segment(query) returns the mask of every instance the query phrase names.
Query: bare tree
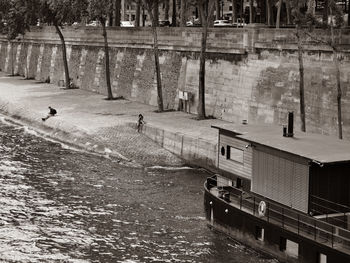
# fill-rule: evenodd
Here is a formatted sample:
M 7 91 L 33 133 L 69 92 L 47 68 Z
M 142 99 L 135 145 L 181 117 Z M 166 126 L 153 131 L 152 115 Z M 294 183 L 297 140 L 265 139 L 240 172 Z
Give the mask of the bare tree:
M 286 0 L 286 10 L 287 20 L 287 24 L 290 25 L 291 23 L 291 0 Z
M 321 37 L 312 33 L 313 27 L 315 25 L 321 26 L 315 17 L 310 13 L 308 15 L 309 21 L 308 22 L 309 26 L 310 24 L 309 31 L 305 33 L 314 41 L 319 44 L 327 45 L 332 49 L 333 55 L 333 60 L 335 71 L 336 86 L 337 96 L 337 113 L 338 131 L 338 135 L 339 139 L 343 139 L 342 124 L 342 94 L 340 74 L 340 70 L 339 41 L 340 41 L 342 32 L 340 28 L 344 23 L 342 13 L 336 4 L 336 0 L 326 0 L 325 8 L 328 10 L 324 10 L 324 14 L 330 14 L 330 20 L 328 24 L 328 15 L 327 20 L 323 19 L 322 23 L 325 31 L 326 31 L 324 35 L 326 36 L 330 34 L 330 40 L 325 40 Z M 339 36 L 337 41 L 335 35 L 335 28 L 339 28 Z
M 214 0 L 198 0 L 199 11 L 201 15 L 202 21 L 202 28 L 201 45 L 200 58 L 199 81 L 199 85 L 198 108 L 197 110 L 198 114 L 198 119 L 206 119 L 205 104 L 205 70 L 206 54 L 207 44 L 208 26 L 210 21 L 210 17 L 212 16 L 215 3 Z
M 176 27 L 177 23 L 177 7 L 176 0 L 172 0 L 173 7 L 172 10 L 172 26 L 175 27 Z
M 220 18 L 220 0 L 215 0 L 215 5 L 216 15 L 215 13 L 216 17 L 216 20 L 219 20 Z
M 274 0 L 266 0 L 267 16 L 267 24 L 270 26 L 274 25 L 273 24 L 274 18 L 272 5 Z
M 337 45 L 335 38 L 334 27 L 335 25 L 333 17 L 333 14 L 336 13 L 335 15 L 339 17 L 337 18 L 343 17 L 337 12 L 338 10 L 336 4 L 334 0 L 329 1 L 331 2 L 329 6 L 329 11 L 331 16 L 331 20 L 329 28 L 331 33 L 331 41 L 330 46 L 332 47 L 333 53 L 333 60 L 336 72 L 336 78 L 337 96 L 337 100 L 338 122 L 338 135 L 339 139 L 343 139 L 342 126 L 342 102 L 341 104 L 342 97 L 342 93 L 340 75 L 340 63 L 338 53 L 339 53 Z M 339 32 L 340 32 L 341 35 L 341 29 Z
M 164 0 L 164 6 L 165 4 L 164 13 L 164 20 L 168 21 L 169 19 L 169 6 L 170 8 L 169 4 L 170 6 L 169 0 Z
M 136 0 L 136 12 L 135 25 L 136 27 L 140 27 L 140 23 L 141 7 L 141 1 L 143 0 Z
M 249 23 L 253 23 L 254 22 L 253 15 L 253 2 L 254 2 L 253 0 L 249 0 Z
M 159 0 L 143 0 L 144 7 L 146 8 L 151 18 L 152 23 L 153 41 L 153 49 L 155 61 L 155 65 L 157 84 L 157 95 L 158 111 L 163 113 L 164 109 L 163 103 L 162 86 L 162 82 L 160 70 L 159 56 L 158 43 L 157 29 L 158 21 L 158 16 Z
M 187 5 L 185 4 L 187 4 L 186 0 L 181 0 L 181 10 L 180 19 L 181 17 L 180 25 L 181 27 L 185 27 L 186 25 L 186 11 Z M 174 2 L 176 1 L 174 0 L 173 0 Z
M 279 0 L 278 3 L 277 15 L 276 20 L 276 28 L 280 28 L 280 26 L 281 12 L 283 1 L 284 0 Z
M 45 23 L 53 24 L 60 39 L 62 47 L 62 53 L 64 69 L 65 77 L 65 86 L 67 89 L 71 88 L 67 57 L 65 39 L 61 29 L 65 22 L 72 23 L 78 19 L 79 20 L 82 13 L 86 8 L 87 3 L 82 0 L 68 1 L 70 0 L 40 0 L 40 16 Z
M 306 124 L 305 103 L 305 97 L 304 78 L 304 74 L 303 51 L 303 36 L 304 36 L 302 28 L 307 26 L 307 14 L 302 12 L 302 7 L 305 6 L 305 0 L 291 0 L 292 12 L 293 14 L 296 31 L 295 35 L 297 39 L 298 52 L 299 72 L 299 87 L 300 113 L 301 127 L 301 131 L 306 132 Z
M 314 16 L 315 14 L 315 0 L 307 0 L 307 13 Z
M 114 10 L 114 26 L 120 27 L 118 26 L 120 26 L 121 16 L 121 0 L 114 0 L 113 8 Z
M 109 50 L 107 37 L 106 24 L 106 20 L 111 9 L 112 11 L 113 7 L 113 3 L 109 0 L 89 0 L 89 7 L 88 7 L 90 18 L 95 19 L 99 19 L 97 20 L 101 23 L 104 41 L 105 60 L 106 76 L 107 93 L 108 95 L 107 99 L 112 101 L 113 97 L 111 85 L 110 74 Z
M 237 0 L 232 0 L 232 23 L 235 23 L 237 20 Z

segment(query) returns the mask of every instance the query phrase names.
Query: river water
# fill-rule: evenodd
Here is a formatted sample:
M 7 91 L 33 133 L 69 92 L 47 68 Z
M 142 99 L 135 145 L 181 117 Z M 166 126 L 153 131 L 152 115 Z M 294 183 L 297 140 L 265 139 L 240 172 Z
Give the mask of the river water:
M 38 136 L 27 128 L 7 123 L 2 116 L 0 126 L 0 262 L 123 262 L 127 263 L 140 262 L 258 262 L 276 262 L 208 228 L 204 217 L 202 184 L 208 175 L 205 171 L 189 169 L 140 168 L 120 165 L 116 160 L 77 151 Z

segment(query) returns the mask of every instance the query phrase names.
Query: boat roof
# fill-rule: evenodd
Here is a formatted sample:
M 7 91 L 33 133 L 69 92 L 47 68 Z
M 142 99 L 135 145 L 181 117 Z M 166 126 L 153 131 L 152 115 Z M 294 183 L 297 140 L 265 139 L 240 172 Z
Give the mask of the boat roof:
M 325 163 L 350 162 L 350 142 L 345 140 L 341 140 L 335 137 L 324 135 L 298 131 L 294 131 L 294 137 L 284 137 L 282 134 L 282 126 L 270 125 L 260 125 L 224 123 L 222 124 L 214 125 L 211 127 L 231 133 L 236 137 L 249 142 L 258 144 L 302 157 L 314 161 Z

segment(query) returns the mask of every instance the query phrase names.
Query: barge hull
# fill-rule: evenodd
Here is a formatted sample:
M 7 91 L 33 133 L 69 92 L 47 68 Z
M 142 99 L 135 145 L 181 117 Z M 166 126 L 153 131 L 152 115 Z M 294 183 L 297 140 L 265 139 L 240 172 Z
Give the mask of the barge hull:
M 255 249 L 262 251 L 275 257 L 284 262 L 323 263 L 321 262 L 334 263 L 350 263 L 350 255 L 315 241 L 304 237 L 281 227 L 270 223 L 258 217 L 245 212 L 231 205 L 224 200 L 212 194 L 206 189 L 204 196 L 204 205 L 207 219 L 213 228 L 227 234 L 233 238 Z M 289 243 L 298 245 L 296 254 L 288 253 L 290 249 L 285 245 Z M 263 240 L 257 239 L 257 232 L 261 233 L 261 229 L 263 229 Z M 325 255 L 327 261 L 323 261 Z

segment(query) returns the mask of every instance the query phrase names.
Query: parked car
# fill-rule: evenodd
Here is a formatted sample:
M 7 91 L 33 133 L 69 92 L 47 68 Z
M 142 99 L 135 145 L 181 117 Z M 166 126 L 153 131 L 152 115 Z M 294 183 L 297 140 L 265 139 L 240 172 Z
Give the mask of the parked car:
M 242 18 L 237 18 L 236 23 L 235 21 L 232 25 L 235 27 L 243 27 L 247 25 L 245 22 L 245 19 L 244 18 L 240 19 Z
M 120 24 L 121 27 L 135 27 L 134 24 L 130 21 L 121 21 Z
M 198 19 L 193 19 L 195 20 L 188 21 L 186 22 L 186 26 L 190 27 L 194 26 L 193 27 L 197 26 L 201 26 L 200 20 Z
M 87 24 L 85 25 L 88 26 L 98 26 L 99 25 L 98 21 L 93 20 L 95 21 L 91 21 Z
M 232 27 L 232 22 L 231 24 L 229 20 L 215 20 L 214 23 L 214 27 Z
M 159 20 L 159 26 L 162 27 L 170 26 L 170 21 L 166 20 Z

